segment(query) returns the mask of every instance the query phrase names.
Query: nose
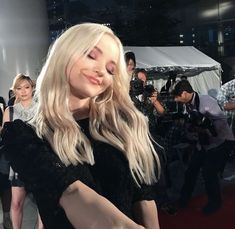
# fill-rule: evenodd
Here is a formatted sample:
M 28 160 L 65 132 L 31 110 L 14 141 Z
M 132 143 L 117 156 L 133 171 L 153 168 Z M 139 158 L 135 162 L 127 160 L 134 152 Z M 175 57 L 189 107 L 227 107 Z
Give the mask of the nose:
M 103 76 L 105 73 L 106 69 L 104 65 L 100 64 L 96 66 L 95 67 L 94 71 L 96 72 L 98 76 Z
M 25 89 L 23 88 L 22 87 L 21 94 L 24 94 L 25 93 Z

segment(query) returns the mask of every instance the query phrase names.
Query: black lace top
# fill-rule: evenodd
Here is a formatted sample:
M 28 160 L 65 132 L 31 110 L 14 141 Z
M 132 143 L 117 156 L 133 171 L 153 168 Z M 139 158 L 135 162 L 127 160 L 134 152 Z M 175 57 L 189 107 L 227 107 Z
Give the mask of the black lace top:
M 110 145 L 99 141 L 94 140 L 90 135 L 89 130 L 89 119 L 85 119 L 78 122 L 82 128 L 87 137 L 89 138 L 93 146 L 94 152 L 95 161 L 95 165 L 91 167 L 91 174 L 95 180 L 96 186 L 100 191 L 101 189 L 101 194 L 111 201 L 112 203 L 124 213 L 132 219 L 132 209 L 133 203 L 143 200 L 154 200 L 154 186 L 150 186 L 144 185 L 140 188 L 138 187 L 133 178 L 130 171 L 128 161 L 122 152 Z
M 53 229 L 57 228 L 64 229 L 73 228 L 59 204 L 59 200 L 62 194 L 70 184 L 77 180 L 81 181 L 108 199 L 124 213 L 132 218 L 131 208 L 136 201 L 154 199 L 152 188 L 148 186 L 138 188 L 132 177 L 129 169 L 128 162 L 122 153 L 110 145 L 96 141 L 90 137 L 88 126 L 88 120 L 84 120 L 79 122 L 88 138 L 90 138 L 94 148 L 95 164 L 93 167 L 86 164 L 75 166 L 71 165 L 67 167 L 63 164 L 47 142 L 39 138 L 31 127 L 20 120 L 16 120 L 13 122 L 6 123 L 2 132 L 2 137 L 5 155 L 7 155 L 14 170 L 19 173 L 20 179 L 25 182 L 26 189 L 32 192 L 37 203 L 42 220 L 46 229 L 48 228 Z

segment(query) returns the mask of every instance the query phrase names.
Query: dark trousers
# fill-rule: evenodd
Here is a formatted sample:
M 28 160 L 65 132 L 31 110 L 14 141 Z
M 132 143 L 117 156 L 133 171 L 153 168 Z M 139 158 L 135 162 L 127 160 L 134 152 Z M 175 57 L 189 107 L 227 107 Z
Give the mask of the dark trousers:
M 170 201 L 167 191 L 167 182 L 166 165 L 167 167 L 166 161 L 166 157 L 164 148 L 159 147 L 157 144 L 154 144 L 155 149 L 158 155 L 161 167 L 160 175 L 159 180 L 156 184 L 155 187 L 155 199 L 157 203 L 160 207 L 164 205 L 164 204 L 168 204 Z M 164 144 L 161 142 L 161 138 L 157 133 L 156 129 L 150 127 L 150 131 L 153 138 L 161 147 Z
M 202 175 L 205 183 L 205 187 L 208 198 L 208 204 L 212 203 L 213 204 L 222 204 L 222 199 L 220 187 L 220 183 L 218 174 L 224 167 L 228 157 L 226 151 L 227 145 L 225 141 L 224 143 L 217 147 L 207 151 L 201 150 L 203 151 L 196 151 L 192 156 L 187 169 L 185 173 L 185 180 L 181 192 L 181 199 L 185 201 L 185 202 L 189 201 L 191 197 L 195 187 L 195 185 L 201 168 L 202 170 Z

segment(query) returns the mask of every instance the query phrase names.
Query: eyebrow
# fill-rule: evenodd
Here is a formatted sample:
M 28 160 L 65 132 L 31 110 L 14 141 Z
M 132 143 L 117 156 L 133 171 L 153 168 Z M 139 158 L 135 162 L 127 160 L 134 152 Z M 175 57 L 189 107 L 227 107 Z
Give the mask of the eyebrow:
M 99 53 L 103 54 L 103 52 L 99 47 L 95 46 L 94 49 L 96 49 Z M 115 61 L 111 60 L 111 63 L 115 65 L 116 66 L 117 65 Z

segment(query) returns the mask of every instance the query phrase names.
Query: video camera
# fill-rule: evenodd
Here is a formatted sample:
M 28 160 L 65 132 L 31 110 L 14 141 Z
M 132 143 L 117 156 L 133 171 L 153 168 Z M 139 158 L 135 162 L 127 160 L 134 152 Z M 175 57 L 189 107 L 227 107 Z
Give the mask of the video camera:
M 133 96 L 137 96 L 143 94 L 144 90 L 144 88 L 143 81 L 139 79 L 136 78 L 136 79 L 131 80 L 130 83 L 130 95 Z
M 135 80 L 131 80 L 130 85 L 130 95 L 133 96 L 137 96 L 142 94 L 145 97 L 151 97 L 156 90 L 155 89 L 153 85 L 148 85 L 144 86 L 143 83 L 143 81 L 139 79 L 133 79 Z
M 217 133 L 213 124 L 211 120 L 207 117 L 198 111 L 195 110 L 190 112 L 186 115 L 186 120 L 195 127 L 199 127 L 203 129 L 208 129 L 213 137 L 217 136 Z

